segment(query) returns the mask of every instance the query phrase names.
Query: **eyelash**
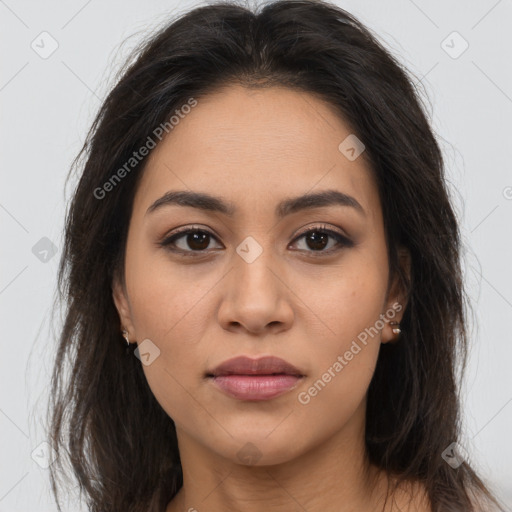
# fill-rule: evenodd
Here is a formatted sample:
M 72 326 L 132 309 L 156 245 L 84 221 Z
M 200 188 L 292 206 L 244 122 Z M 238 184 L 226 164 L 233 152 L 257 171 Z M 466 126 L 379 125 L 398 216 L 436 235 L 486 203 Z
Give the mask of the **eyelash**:
M 184 250 L 171 247 L 177 240 L 189 234 L 198 233 L 206 233 L 218 241 L 216 237 L 213 233 L 206 229 L 195 227 L 194 228 L 187 226 L 176 231 L 163 239 L 158 245 L 170 251 L 186 257 L 199 257 L 204 255 L 208 250 Z M 314 257 L 325 255 L 329 255 L 340 250 L 345 247 L 347 248 L 355 246 L 353 241 L 340 233 L 327 228 L 324 224 L 312 227 L 296 236 L 292 243 L 296 242 L 300 239 L 313 232 L 318 233 L 325 234 L 335 239 L 338 245 L 327 250 L 322 250 L 316 251 L 310 250 L 305 252 L 313 253 Z

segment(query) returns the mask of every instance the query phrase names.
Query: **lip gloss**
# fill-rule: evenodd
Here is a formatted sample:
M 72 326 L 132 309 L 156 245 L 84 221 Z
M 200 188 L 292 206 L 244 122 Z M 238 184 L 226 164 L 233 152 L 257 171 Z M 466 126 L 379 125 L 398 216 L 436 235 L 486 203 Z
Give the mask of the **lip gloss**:
M 284 394 L 296 386 L 301 377 L 287 374 L 257 375 L 245 375 L 233 374 L 231 375 L 221 375 L 211 378 L 213 384 L 226 394 L 240 400 L 246 400 L 257 401 L 268 400 Z

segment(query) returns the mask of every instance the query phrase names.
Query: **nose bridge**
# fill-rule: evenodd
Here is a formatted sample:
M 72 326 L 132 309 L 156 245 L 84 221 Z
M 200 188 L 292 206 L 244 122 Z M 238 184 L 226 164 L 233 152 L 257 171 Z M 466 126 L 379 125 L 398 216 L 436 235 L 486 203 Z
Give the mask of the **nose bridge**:
M 248 236 L 236 247 L 236 251 L 233 255 L 233 264 L 227 284 L 228 288 L 223 295 L 218 318 L 225 328 L 238 323 L 251 331 L 260 331 L 272 323 L 289 324 L 292 318 L 292 308 L 288 300 L 285 286 L 281 280 L 277 278 L 276 260 L 273 255 L 270 242 L 264 246 L 252 236 Z
M 267 243 L 263 247 L 263 236 L 259 237 L 261 244 L 254 236 L 247 236 L 236 248 L 236 255 L 234 258 L 234 276 L 236 291 L 239 297 L 245 294 L 269 298 L 275 297 L 277 292 L 274 273 L 271 271 L 271 267 L 275 262 L 270 244 L 267 236 Z

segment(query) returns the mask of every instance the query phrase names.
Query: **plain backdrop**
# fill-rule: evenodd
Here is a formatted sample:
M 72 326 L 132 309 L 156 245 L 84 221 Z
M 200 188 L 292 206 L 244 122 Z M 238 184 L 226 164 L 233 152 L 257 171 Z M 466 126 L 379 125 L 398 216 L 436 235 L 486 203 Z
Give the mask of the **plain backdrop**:
M 45 467 L 45 433 L 42 421 L 54 345 L 49 317 L 61 249 L 64 212 L 74 181 L 65 188 L 65 179 L 71 162 L 79 150 L 94 115 L 111 84 L 114 73 L 140 39 L 181 12 L 203 3 L 195 2 L 120 0 L 25 1 L 0 0 L 1 71 L 0 75 L 1 145 L 0 223 L 2 240 L 0 283 L 1 335 L 0 440 L 0 512 L 51 511 L 57 510 L 49 492 L 48 471 Z M 512 356 L 512 276 L 510 270 L 512 251 L 511 228 L 512 210 L 511 131 L 512 97 L 512 3 L 506 0 L 452 1 L 373 0 L 364 2 L 338 0 L 337 4 L 359 17 L 410 70 L 424 86 L 432 122 L 445 155 L 448 178 L 466 246 L 464 261 L 465 278 L 475 312 L 470 332 L 472 343 L 470 362 L 463 388 L 464 432 L 472 462 L 508 505 L 512 505 L 512 381 L 510 363 Z M 68 511 L 79 511 L 78 503 L 70 502 Z

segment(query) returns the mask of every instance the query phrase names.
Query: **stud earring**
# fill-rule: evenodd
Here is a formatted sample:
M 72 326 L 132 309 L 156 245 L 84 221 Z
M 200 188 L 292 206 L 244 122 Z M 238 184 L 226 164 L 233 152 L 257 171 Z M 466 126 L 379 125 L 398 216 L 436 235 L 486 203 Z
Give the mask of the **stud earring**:
M 129 356 L 131 355 L 136 345 L 136 343 L 130 343 L 130 342 L 127 329 L 123 329 L 122 331 L 122 335 L 123 337 L 126 341 L 125 353 L 128 357 Z
M 123 330 L 122 333 L 122 335 L 125 339 L 127 343 L 127 347 L 131 346 L 130 345 L 129 337 L 128 336 L 128 332 L 125 330 Z
M 395 334 L 399 335 L 401 333 L 400 324 L 397 322 L 390 322 L 390 325 L 394 326 L 392 329 L 393 334 Z

